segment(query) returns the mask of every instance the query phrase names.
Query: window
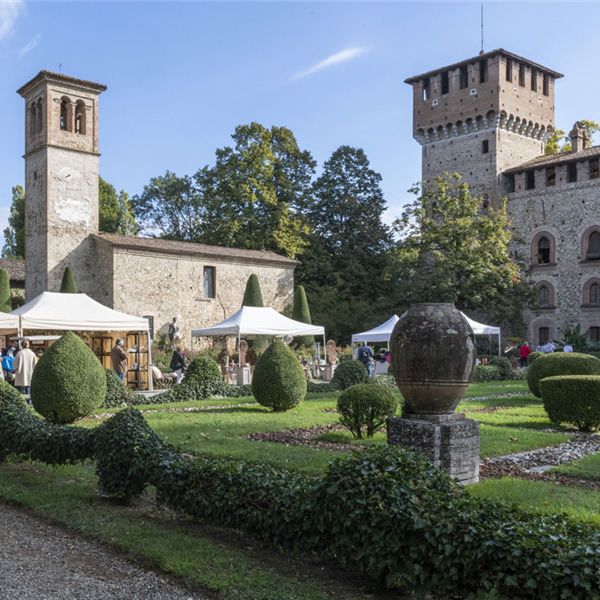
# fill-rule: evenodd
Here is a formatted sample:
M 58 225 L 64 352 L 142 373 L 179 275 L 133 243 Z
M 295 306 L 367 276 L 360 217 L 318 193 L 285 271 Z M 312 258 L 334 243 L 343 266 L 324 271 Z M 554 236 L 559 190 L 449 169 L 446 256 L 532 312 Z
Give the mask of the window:
M 483 140 L 482 143 L 482 153 L 485 154 L 489 153 L 489 141 L 487 140 Z
M 520 64 L 519 69 L 519 84 L 521 87 L 525 87 L 525 66 L 522 64 Z
M 483 84 L 486 80 L 487 76 L 487 72 L 486 66 L 487 68 L 487 63 L 485 59 L 479 61 L 479 82 Z
M 75 132 L 81 134 L 86 134 L 85 127 L 85 106 L 83 101 L 79 100 L 76 104 L 75 111 Z
M 590 327 L 589 330 L 590 335 L 589 338 L 592 341 L 600 341 L 600 327 Z
M 549 340 L 549 328 L 547 327 L 539 327 L 538 332 L 539 344 L 541 345 L 545 345 Z
M 203 298 L 215 298 L 215 267 L 204 267 L 203 276 Z
M 544 284 L 539 287 L 539 299 L 540 307 L 546 307 L 550 306 L 550 291 L 548 286 Z
M 568 163 L 567 166 L 567 182 L 571 183 L 577 181 L 577 164 L 573 162 L 574 163 Z
M 37 125 L 36 130 L 37 128 L 37 133 L 41 133 L 43 126 L 43 117 L 42 106 L 42 102 L 41 97 L 38 101 L 37 106 Z
M 549 78 L 548 74 L 544 74 L 543 77 L 543 95 L 548 97 L 549 93 Z
M 442 95 L 450 93 L 449 92 L 449 77 L 448 72 L 443 72 L 441 75 L 441 93 Z
M 460 89 L 464 89 L 468 87 L 468 69 L 467 65 L 465 65 L 460 67 Z
M 535 172 L 532 170 L 526 172 L 526 189 L 528 190 L 532 189 L 535 189 Z
M 596 260 L 600 259 L 600 231 L 592 231 L 589 236 L 587 245 L 586 260 Z
M 555 186 L 556 182 L 556 178 L 555 169 L 554 167 L 548 167 L 546 170 L 546 183 L 547 187 L 551 187 Z
M 64 131 L 68 131 L 68 107 L 67 102 L 64 98 L 61 102 L 60 113 L 60 129 Z
M 429 100 L 430 96 L 430 79 L 428 78 L 424 78 L 423 83 L 423 101 Z
M 30 133 L 32 136 L 36 134 L 37 130 L 37 110 L 35 102 L 31 104 L 30 109 Z
M 512 63 L 511 59 L 507 59 L 506 66 L 506 81 L 512 82 Z
M 595 179 L 600 177 L 600 163 L 599 159 L 595 158 L 597 159 L 591 159 L 589 162 L 589 167 L 590 171 L 589 174 L 590 179 Z
M 592 283 L 592 284 L 589 288 L 589 306 L 600 306 L 600 284 L 596 283 Z
M 515 175 L 513 174 L 508 174 L 504 176 L 505 189 L 506 193 L 513 193 L 515 190 Z
M 145 316 L 142 318 L 145 318 L 148 322 L 149 330 L 149 334 L 150 340 L 154 340 L 154 317 L 152 316 Z
M 550 241 L 547 237 L 543 236 L 538 240 L 537 248 L 538 264 L 550 264 L 550 250 L 551 248 Z
M 537 70 L 533 68 L 531 70 L 531 90 L 533 91 L 537 91 Z

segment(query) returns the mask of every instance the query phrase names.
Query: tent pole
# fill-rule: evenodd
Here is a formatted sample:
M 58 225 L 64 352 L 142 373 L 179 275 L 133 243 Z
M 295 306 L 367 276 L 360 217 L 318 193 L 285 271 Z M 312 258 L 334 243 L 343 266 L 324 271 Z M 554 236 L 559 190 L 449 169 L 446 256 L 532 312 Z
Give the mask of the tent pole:
M 148 355 L 148 389 L 153 392 L 153 381 L 152 362 L 151 345 L 150 332 L 149 327 L 147 331 Z
M 326 366 L 328 364 L 327 359 L 326 345 L 325 340 L 325 334 L 323 334 L 323 344 L 324 352 L 325 362 Z

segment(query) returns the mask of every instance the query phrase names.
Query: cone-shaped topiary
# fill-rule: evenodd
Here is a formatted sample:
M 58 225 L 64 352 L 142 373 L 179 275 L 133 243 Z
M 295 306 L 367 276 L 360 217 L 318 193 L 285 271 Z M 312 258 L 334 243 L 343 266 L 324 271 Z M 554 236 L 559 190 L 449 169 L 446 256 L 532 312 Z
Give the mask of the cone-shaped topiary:
M 275 340 L 260 357 L 255 367 L 252 380 L 252 393 L 259 404 L 270 408 L 275 412 L 284 412 L 299 404 L 306 394 L 307 384 L 305 375 L 300 363 L 291 349 L 280 340 Z
M 256 274 L 251 274 L 247 282 L 245 292 L 243 297 L 242 306 L 259 307 L 264 307 L 263 300 L 258 278 Z
M 67 266 L 64 272 L 61 284 L 60 293 L 77 293 L 77 290 L 72 270 L 70 266 Z
M 67 332 L 48 349 L 39 360 L 34 370 L 31 383 L 31 397 L 32 403 L 37 412 L 53 423 L 66 424 L 88 415 L 95 409 L 102 406 L 106 393 L 106 377 L 102 365 L 89 347 L 72 332 Z
M 297 321 L 308 324 L 312 324 L 310 312 L 305 291 L 303 286 L 298 286 L 294 295 L 294 300 L 292 318 Z M 294 343 L 300 346 L 311 346 L 315 343 L 314 336 L 301 336 L 293 338 Z
M 7 313 L 12 311 L 12 304 L 10 286 L 10 282 L 8 273 L 6 269 L 2 268 L 0 271 L 0 311 Z
M 572 352 L 573 353 L 560 353 L 544 354 L 528 366 L 527 375 L 527 380 L 530 391 L 537 397 L 541 397 L 539 382 L 543 379 L 547 377 L 563 375 L 600 375 L 600 359 L 590 355 Z

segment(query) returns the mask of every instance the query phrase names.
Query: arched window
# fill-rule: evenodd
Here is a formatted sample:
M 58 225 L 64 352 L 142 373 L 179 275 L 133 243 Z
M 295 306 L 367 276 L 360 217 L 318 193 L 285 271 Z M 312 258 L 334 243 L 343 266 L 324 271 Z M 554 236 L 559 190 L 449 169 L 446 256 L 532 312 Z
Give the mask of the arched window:
M 600 278 L 596 277 L 592 277 L 586 281 L 583 285 L 582 290 L 582 306 L 591 306 L 596 307 L 600 306 Z
M 594 306 L 600 306 L 600 284 L 596 283 L 592 283 L 589 288 L 589 305 Z
M 538 240 L 537 248 L 538 264 L 550 264 L 550 254 L 551 246 L 550 241 L 547 237 L 543 236 Z
M 36 117 L 37 123 L 36 127 L 37 133 L 41 132 L 43 128 L 43 119 L 42 102 L 41 98 L 39 98 L 37 104 Z
M 541 307 L 545 307 L 549 306 L 550 302 L 550 293 L 549 289 L 547 285 L 541 285 L 539 288 L 539 297 L 540 305 Z
M 75 109 L 75 132 L 81 134 L 86 134 L 85 111 L 85 106 L 83 101 L 79 100 L 76 104 Z
M 585 257 L 586 260 L 596 260 L 600 259 L 600 231 L 592 231 L 589 236 L 588 240 L 587 251 Z
M 34 101 L 30 106 L 29 112 L 30 122 L 30 133 L 33 137 L 37 132 L 37 107 Z
M 60 129 L 64 131 L 73 131 L 73 109 L 71 101 L 68 97 L 64 96 L 61 100 L 60 111 Z
M 539 308 L 553 308 L 555 300 L 554 295 L 554 287 L 550 282 L 546 281 L 541 281 L 536 284 L 538 290 Z

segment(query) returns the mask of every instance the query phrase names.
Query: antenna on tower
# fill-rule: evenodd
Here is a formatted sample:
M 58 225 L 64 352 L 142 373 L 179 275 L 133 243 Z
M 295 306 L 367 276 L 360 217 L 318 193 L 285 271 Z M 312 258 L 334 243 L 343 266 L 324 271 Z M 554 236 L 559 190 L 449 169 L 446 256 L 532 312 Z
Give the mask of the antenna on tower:
M 483 0 L 481 3 L 481 54 L 484 54 L 484 17 Z

